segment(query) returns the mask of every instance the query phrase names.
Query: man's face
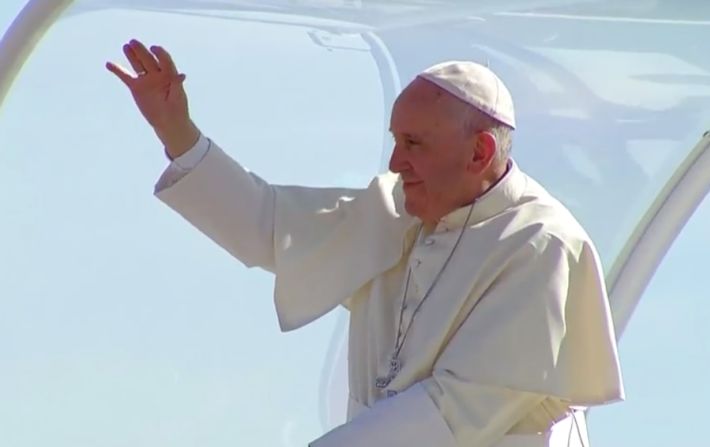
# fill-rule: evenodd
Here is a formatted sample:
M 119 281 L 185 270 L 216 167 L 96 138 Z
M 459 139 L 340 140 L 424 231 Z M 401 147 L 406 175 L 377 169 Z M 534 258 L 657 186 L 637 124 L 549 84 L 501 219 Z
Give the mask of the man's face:
M 452 111 L 451 102 L 453 98 L 430 82 L 417 78 L 402 93 L 394 104 L 390 124 L 390 130 L 394 138 L 394 147 L 388 169 L 401 175 L 405 196 L 405 207 L 408 213 L 419 218 L 428 223 L 436 222 L 445 215 L 470 201 L 472 167 L 471 162 L 474 158 L 476 135 L 467 135 L 464 131 L 461 118 L 457 118 Z

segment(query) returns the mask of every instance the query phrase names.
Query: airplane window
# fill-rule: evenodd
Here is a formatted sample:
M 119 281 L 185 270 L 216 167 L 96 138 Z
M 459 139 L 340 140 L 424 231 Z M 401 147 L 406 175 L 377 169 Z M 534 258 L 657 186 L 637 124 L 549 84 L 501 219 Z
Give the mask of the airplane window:
M 634 445 L 656 446 L 693 445 L 706 437 L 704 422 L 705 403 L 710 399 L 710 387 L 706 382 L 707 371 L 710 366 L 710 336 L 707 323 L 710 319 L 707 288 L 701 279 L 707 275 L 706 264 L 702 261 L 710 250 L 710 196 L 702 203 L 678 237 L 655 274 L 635 312 L 620 344 L 620 352 L 627 395 L 626 402 L 594 409 L 590 412 L 589 425 L 592 445 L 610 447 Z
M 242 266 L 153 197 L 153 185 L 167 164 L 161 145 L 140 115 L 123 85 L 103 68 L 105 60 L 124 62 L 120 46 L 133 36 L 168 48 L 183 73 L 194 119 L 202 131 L 248 168 L 274 183 L 361 187 L 386 166 L 390 148 L 387 129 L 391 104 L 399 90 L 421 69 L 444 59 L 466 58 L 486 63 L 504 79 L 515 99 L 518 120 L 513 153 L 520 166 L 547 187 L 577 215 L 597 243 L 606 270 L 611 268 L 642 216 L 697 143 L 710 121 L 710 68 L 705 43 L 710 37 L 710 17 L 696 2 L 614 1 L 467 2 L 463 1 L 337 1 L 77 0 L 65 11 L 32 52 L 0 109 L 0 203 L 5 211 L 0 239 L 0 446 L 172 445 L 304 445 L 344 418 L 347 312 L 339 310 L 298 331 L 281 334 L 273 309 L 271 275 Z M 671 433 L 688 427 L 663 408 L 683 408 L 700 416 L 703 365 L 709 355 L 697 322 L 710 309 L 701 299 L 699 259 L 708 200 L 672 248 L 644 297 L 620 345 L 629 401 L 592 412 L 590 419 L 593 445 L 622 445 L 622 440 L 669 446 Z M 9 21 L 23 2 L 12 0 L 0 10 Z M 657 436 L 638 432 L 650 420 Z M 668 331 L 652 330 L 663 323 Z
M 143 121 L 124 86 L 103 67 L 106 59 L 119 60 L 123 41 L 134 36 L 166 46 L 184 72 L 194 118 L 203 131 L 246 166 L 272 182 L 317 185 L 365 186 L 379 167 L 384 133 L 381 88 L 376 66 L 355 38 L 351 47 L 335 51 L 314 44 L 307 27 L 118 9 L 78 13 L 86 3 L 79 2 L 54 26 L 32 54 L 4 104 L 0 130 L 0 173 L 4 186 L 0 198 L 4 210 L 0 265 L 0 358 L 0 446 L 155 445 L 304 445 L 324 432 L 324 405 L 320 399 L 324 369 L 335 329 L 343 326 L 340 310 L 299 331 L 282 335 L 273 310 L 271 275 L 243 267 L 153 197 L 153 184 L 167 164 L 161 145 Z

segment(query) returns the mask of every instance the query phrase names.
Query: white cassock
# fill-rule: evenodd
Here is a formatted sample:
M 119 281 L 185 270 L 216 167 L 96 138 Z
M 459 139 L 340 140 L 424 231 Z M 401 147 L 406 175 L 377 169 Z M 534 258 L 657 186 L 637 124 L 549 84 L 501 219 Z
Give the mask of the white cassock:
M 505 177 L 473 205 L 451 212 L 429 234 L 418 234 L 420 221 L 404 212 L 400 178 L 391 172 L 376 177 L 366 189 L 311 188 L 271 185 L 246 170 L 203 136 L 195 147 L 170 165 L 156 185 L 156 196 L 247 266 L 258 266 L 276 274 L 274 298 L 281 329 L 287 331 L 299 328 L 342 304 L 350 310 L 348 422 L 310 443 L 315 447 L 530 447 L 588 445 L 583 413 L 570 412 L 570 408 L 594 406 L 623 399 L 623 389 L 612 322 L 600 262 L 590 239 L 568 211 L 513 163 Z M 378 378 L 388 376 L 401 308 L 404 329 L 437 276 L 437 281 L 416 315 L 401 350 L 401 370 L 383 390 L 374 386 Z M 463 233 L 446 269 L 441 267 Z M 411 275 L 405 298 L 403 289 L 410 268 Z M 180 162 L 190 165 L 181 171 Z

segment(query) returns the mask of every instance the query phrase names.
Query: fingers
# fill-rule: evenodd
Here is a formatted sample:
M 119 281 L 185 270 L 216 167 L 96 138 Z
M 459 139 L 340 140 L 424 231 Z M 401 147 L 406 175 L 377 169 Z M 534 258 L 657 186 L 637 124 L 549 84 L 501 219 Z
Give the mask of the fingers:
M 118 65 L 108 62 L 106 63 L 106 68 L 117 76 L 126 86 L 131 87 L 132 83 L 134 79 L 124 68 Z
M 131 66 L 136 73 L 141 73 L 147 71 L 143 64 L 139 59 L 132 47 L 128 44 L 124 44 L 123 49 L 124 53 Z
M 150 53 L 142 43 L 134 39 L 122 47 L 126 57 L 134 71 L 139 75 L 153 73 L 165 73 L 176 82 L 180 84 L 185 81 L 185 74 L 179 74 L 170 54 L 160 46 L 152 46 Z M 129 87 L 132 87 L 138 78 L 134 77 L 131 73 L 121 66 L 108 61 L 106 68 L 113 73 L 125 84 Z
M 152 46 L 150 49 L 157 58 L 160 69 L 164 72 L 168 73 L 172 77 L 177 76 L 178 74 L 177 69 L 170 55 L 166 50 L 159 46 Z
M 156 59 L 146 48 L 140 41 L 134 39 L 129 42 L 130 48 L 135 56 L 137 61 L 142 65 L 143 70 L 149 73 L 154 72 L 160 71 L 160 68 Z

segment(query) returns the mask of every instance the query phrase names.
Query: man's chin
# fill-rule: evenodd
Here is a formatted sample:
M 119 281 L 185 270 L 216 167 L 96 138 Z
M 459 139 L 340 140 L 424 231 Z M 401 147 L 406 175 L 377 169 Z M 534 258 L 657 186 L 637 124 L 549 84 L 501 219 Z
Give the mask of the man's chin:
M 422 218 L 422 209 L 420 205 L 414 200 L 409 199 L 405 199 L 404 207 L 408 214 L 415 217 Z

